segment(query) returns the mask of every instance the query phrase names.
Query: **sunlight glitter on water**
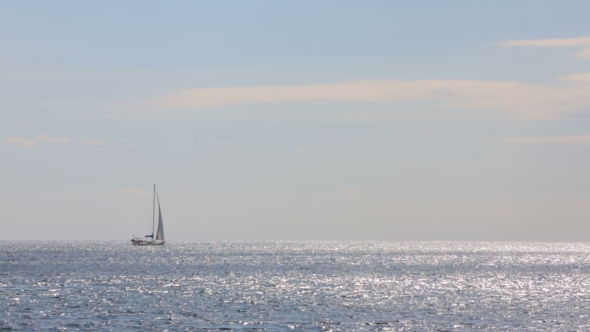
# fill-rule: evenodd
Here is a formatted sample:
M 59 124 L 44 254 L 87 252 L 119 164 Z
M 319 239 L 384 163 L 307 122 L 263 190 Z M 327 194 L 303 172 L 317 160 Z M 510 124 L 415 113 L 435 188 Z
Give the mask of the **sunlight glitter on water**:
M 589 307 L 590 245 L 585 243 L 563 244 L 556 243 L 398 242 L 216 242 L 204 243 L 172 242 L 161 248 L 140 248 L 117 242 L 1 242 L 0 247 L 0 305 L 6 309 L 0 313 L 0 328 L 20 330 L 52 329 L 73 330 L 229 330 L 405 331 L 456 330 L 512 330 L 545 331 L 590 329 Z

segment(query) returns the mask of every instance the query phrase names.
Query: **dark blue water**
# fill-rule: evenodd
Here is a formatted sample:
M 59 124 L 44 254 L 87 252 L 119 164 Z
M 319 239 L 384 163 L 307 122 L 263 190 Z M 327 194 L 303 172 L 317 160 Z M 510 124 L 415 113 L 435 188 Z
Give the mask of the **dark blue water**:
M 72 330 L 205 331 L 228 330 L 259 331 L 501 331 L 590 331 L 590 244 L 399 242 L 276 242 L 246 243 L 224 242 L 200 243 L 171 242 L 162 247 L 135 247 L 126 242 L 0 242 L 0 330 Z

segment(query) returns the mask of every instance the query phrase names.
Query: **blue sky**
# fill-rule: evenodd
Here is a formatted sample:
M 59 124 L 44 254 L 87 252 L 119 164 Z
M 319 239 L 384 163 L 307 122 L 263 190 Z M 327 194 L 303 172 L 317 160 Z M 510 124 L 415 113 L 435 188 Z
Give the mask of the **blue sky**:
M 357 2 L 348 1 L 150 2 L 3 1 L 0 5 L 0 195 L 4 215 L 2 240 L 35 239 L 126 239 L 150 226 L 152 182 L 158 183 L 168 238 L 180 240 L 304 240 L 311 239 L 588 241 L 590 232 L 590 175 L 590 42 L 589 3 L 581 1 L 496 1 L 483 4 L 471 1 Z

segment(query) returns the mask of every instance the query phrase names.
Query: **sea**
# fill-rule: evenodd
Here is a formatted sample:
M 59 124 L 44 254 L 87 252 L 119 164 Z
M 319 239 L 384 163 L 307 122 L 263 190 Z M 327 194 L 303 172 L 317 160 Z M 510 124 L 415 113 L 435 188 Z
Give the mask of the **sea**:
M 127 242 L 0 242 L 0 331 L 590 331 L 590 243 L 474 242 L 170 242 L 163 246 L 143 247 L 134 246 Z

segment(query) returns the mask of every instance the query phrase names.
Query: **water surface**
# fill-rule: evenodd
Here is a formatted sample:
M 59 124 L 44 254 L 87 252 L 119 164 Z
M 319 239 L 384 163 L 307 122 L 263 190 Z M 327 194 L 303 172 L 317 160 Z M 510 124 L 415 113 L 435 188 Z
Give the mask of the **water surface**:
M 450 242 L 215 242 L 205 243 L 171 242 L 162 247 L 135 247 L 126 242 L 0 242 L 0 330 L 99 330 L 206 331 L 229 330 L 254 331 L 508 331 L 590 331 L 590 244 Z

